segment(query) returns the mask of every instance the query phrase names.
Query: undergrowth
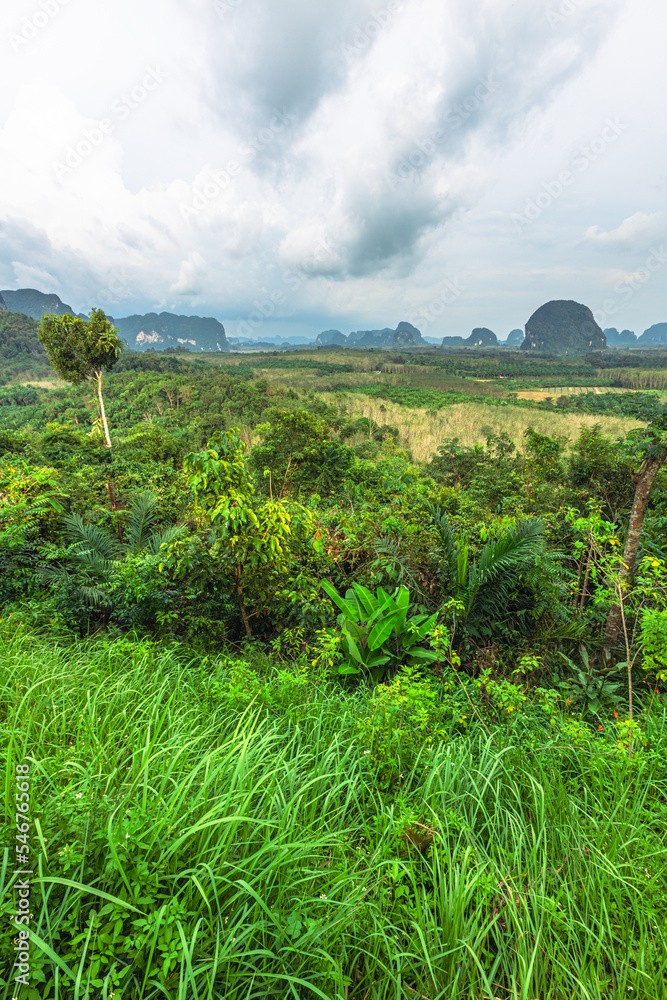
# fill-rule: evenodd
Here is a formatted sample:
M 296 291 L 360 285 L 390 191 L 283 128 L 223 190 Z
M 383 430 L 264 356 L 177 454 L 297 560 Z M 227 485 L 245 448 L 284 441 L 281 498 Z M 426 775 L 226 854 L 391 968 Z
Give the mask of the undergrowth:
M 243 1000 L 284 997 L 365 1000 L 505 997 L 550 1000 L 667 996 L 667 953 L 665 940 L 667 792 L 664 706 L 657 700 L 641 720 L 642 737 L 631 760 L 613 723 L 591 727 L 575 716 L 531 710 L 501 726 L 470 711 L 466 695 L 447 697 L 442 678 L 398 678 L 377 688 L 343 688 L 303 661 L 270 661 L 258 652 L 201 657 L 183 647 L 127 637 L 97 637 L 74 645 L 66 635 L 42 635 L 4 621 L 0 625 L 0 736 L 5 766 L 0 997 Z M 29 765 L 31 784 L 31 990 L 14 984 L 14 776 L 17 763 Z

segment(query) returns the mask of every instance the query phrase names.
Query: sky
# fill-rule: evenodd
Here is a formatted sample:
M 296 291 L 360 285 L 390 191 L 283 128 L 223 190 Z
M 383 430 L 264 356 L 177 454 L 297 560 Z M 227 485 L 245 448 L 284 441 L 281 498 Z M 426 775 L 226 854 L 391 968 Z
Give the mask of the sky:
M 547 300 L 571 298 L 590 307 L 601 326 L 636 331 L 667 319 L 667 139 L 663 71 L 667 8 L 662 0 L 267 0 L 5 0 L 0 9 L 0 288 L 33 287 L 58 294 L 78 312 L 100 306 L 115 317 L 151 311 L 216 316 L 231 336 L 270 337 L 415 324 L 426 337 L 467 336 L 474 327 L 487 326 L 503 339 Z

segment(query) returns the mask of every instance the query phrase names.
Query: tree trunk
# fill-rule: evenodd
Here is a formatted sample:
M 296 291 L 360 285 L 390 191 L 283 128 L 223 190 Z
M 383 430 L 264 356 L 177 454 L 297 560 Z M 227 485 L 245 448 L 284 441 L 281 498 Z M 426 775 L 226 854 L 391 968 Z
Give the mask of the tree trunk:
M 635 486 L 635 494 L 629 522 L 627 538 L 619 571 L 621 586 L 631 580 L 634 572 L 646 508 L 650 493 L 657 475 L 667 456 L 667 447 L 661 443 L 657 443 L 657 451 L 654 457 L 649 457 L 637 473 L 632 476 Z M 614 603 L 610 610 L 604 633 L 604 639 L 607 644 L 615 643 L 618 638 L 623 622 L 622 606 Z
M 96 378 L 100 410 L 105 436 L 106 444 L 111 452 L 112 446 L 109 431 L 102 394 L 102 371 L 100 370 L 97 374 L 97 378 Z
M 235 574 L 237 597 L 242 618 L 248 640 L 252 639 L 252 633 L 250 627 L 246 608 L 243 596 L 242 587 L 240 581 L 241 573 L 241 569 L 238 564 L 235 569 Z

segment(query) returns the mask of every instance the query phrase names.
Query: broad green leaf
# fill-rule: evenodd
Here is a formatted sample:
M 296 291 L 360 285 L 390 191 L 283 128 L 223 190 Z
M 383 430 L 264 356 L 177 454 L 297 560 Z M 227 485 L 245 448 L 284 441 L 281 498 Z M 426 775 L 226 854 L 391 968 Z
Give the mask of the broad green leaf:
M 398 615 L 394 613 L 380 619 L 373 627 L 368 637 L 368 649 L 375 650 L 382 646 L 393 631 Z
M 365 612 L 369 617 L 375 612 L 378 606 L 378 601 L 368 589 L 362 585 L 356 582 L 352 584 L 358 600 L 358 601 Z
M 356 608 L 351 605 L 346 599 L 341 597 L 332 585 L 326 579 L 320 580 L 320 585 L 335 604 L 347 617 L 353 620 L 357 618 Z
M 409 651 L 407 655 L 409 659 L 421 662 L 434 662 L 439 659 L 439 655 L 434 650 L 428 650 L 418 647 L 417 647 Z
M 402 586 L 399 590 L 398 594 L 396 597 L 396 603 L 399 608 L 408 610 L 407 609 L 409 605 L 409 590 L 405 587 Z
M 363 640 L 367 637 L 368 631 L 366 628 L 349 619 L 345 619 L 342 623 L 343 632 L 350 634 L 357 640 Z
M 393 658 L 389 655 L 383 655 L 381 651 L 368 658 L 366 665 L 369 669 L 378 666 L 383 665 L 389 662 Z
M 420 639 L 423 639 L 428 633 L 432 631 L 437 620 L 437 613 L 428 617 L 419 627 L 416 632 Z
M 349 656 L 362 665 L 364 661 L 356 642 L 352 636 L 348 634 L 346 634 L 343 639 L 343 644 L 347 650 Z

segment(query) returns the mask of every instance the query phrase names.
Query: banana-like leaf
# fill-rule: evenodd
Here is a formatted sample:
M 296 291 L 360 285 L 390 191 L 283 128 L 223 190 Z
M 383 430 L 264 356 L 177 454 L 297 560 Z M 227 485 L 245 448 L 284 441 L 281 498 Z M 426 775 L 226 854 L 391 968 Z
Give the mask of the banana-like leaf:
M 368 589 L 362 585 L 354 582 L 353 586 L 357 599 L 368 617 L 374 614 L 378 607 L 378 601 Z
M 368 630 L 355 622 L 341 615 L 342 616 L 338 616 L 344 620 L 341 623 L 344 632 L 352 635 L 355 640 L 364 640 L 368 634 Z
M 407 587 L 401 587 L 396 597 L 396 605 L 401 609 L 407 611 L 409 604 L 409 591 Z
M 439 659 L 439 654 L 432 650 L 429 650 L 418 647 L 413 649 L 407 654 L 407 658 L 412 661 L 414 660 L 425 663 L 434 662 Z
M 344 598 L 340 596 L 333 586 L 326 579 L 319 581 L 322 588 L 334 603 L 349 619 L 353 620 L 357 618 L 357 608 Z
M 380 651 L 369 658 L 366 665 L 370 670 L 375 667 L 384 665 L 391 660 L 391 656 L 383 653 Z
M 416 618 L 411 619 L 409 624 L 412 625 L 416 624 L 418 619 L 425 619 L 418 626 L 416 630 L 416 635 L 422 640 L 435 626 L 437 619 L 437 613 L 430 616 L 416 616 Z
M 377 622 L 373 627 L 368 637 L 368 649 L 375 650 L 381 647 L 393 631 L 397 620 L 400 616 L 400 612 L 396 612 L 388 615 Z
M 364 661 L 356 642 L 352 636 L 348 633 L 343 637 L 343 644 L 347 651 L 348 655 L 358 663 L 363 665 Z

